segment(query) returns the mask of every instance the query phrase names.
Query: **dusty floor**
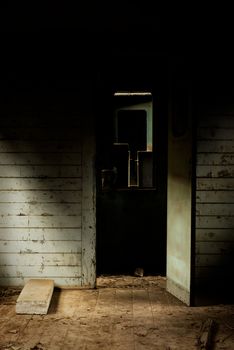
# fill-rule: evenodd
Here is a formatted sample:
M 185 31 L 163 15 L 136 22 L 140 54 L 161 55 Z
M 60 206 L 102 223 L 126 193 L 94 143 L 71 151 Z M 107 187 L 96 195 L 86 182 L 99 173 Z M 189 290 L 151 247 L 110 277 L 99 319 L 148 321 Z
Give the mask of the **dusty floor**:
M 93 349 L 123 350 L 160 349 L 165 350 L 174 349 L 183 350 L 201 349 L 198 340 L 201 333 L 201 327 L 207 319 L 213 319 L 215 327 L 212 332 L 212 349 L 234 349 L 234 305 L 218 305 L 202 307 L 187 307 L 165 291 L 165 278 L 159 277 L 102 276 L 98 278 L 98 285 L 96 290 L 55 290 L 48 314 L 43 316 L 37 315 L 15 315 L 15 303 L 20 290 L 8 289 L 0 289 L 0 349 L 24 350 L 29 349 L 54 349 L 59 350 L 80 349 L 95 350 Z

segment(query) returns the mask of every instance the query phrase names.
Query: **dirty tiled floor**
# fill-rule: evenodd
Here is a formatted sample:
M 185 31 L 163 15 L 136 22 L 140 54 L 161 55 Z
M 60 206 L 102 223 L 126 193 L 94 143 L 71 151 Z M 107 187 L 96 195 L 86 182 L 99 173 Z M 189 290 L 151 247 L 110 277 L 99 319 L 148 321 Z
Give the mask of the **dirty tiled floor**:
M 73 350 L 77 349 L 136 350 L 144 349 L 149 350 L 154 349 L 167 350 L 172 349 L 185 350 L 201 349 L 198 341 L 202 324 L 209 318 L 213 320 L 215 325 L 212 334 L 212 349 L 225 349 L 230 350 L 234 349 L 234 305 L 219 305 L 196 307 L 189 308 L 165 291 L 165 278 L 158 276 L 153 277 L 109 276 L 100 276 L 97 281 L 97 289 L 91 290 L 55 290 L 48 314 L 43 316 L 37 315 L 15 315 L 15 303 L 20 291 L 16 289 L 0 289 L 0 349 L 24 350 L 34 349 Z

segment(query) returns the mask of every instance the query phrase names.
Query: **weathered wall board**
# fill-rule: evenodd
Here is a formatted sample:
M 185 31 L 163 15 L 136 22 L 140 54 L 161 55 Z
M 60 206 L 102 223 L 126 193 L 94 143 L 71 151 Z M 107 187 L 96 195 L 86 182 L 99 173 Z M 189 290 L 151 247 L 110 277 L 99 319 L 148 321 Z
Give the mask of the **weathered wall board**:
M 195 277 L 197 286 L 220 286 L 219 282 L 222 281 L 222 285 L 228 286 L 229 277 L 233 270 L 234 242 L 234 114 L 230 112 L 229 114 L 222 114 L 222 108 L 219 108 L 220 113 L 209 113 L 209 111 L 201 114 L 198 123 L 197 141 L 196 182 L 196 238 Z
M 85 183 L 84 178 L 90 177 L 86 187 L 94 188 L 94 178 L 89 176 L 93 171 L 93 164 L 90 160 L 90 153 L 94 154 L 94 143 L 89 143 L 89 153 L 84 157 L 87 147 L 83 147 L 86 131 L 82 130 L 82 118 L 87 118 L 87 109 L 85 103 L 84 92 L 80 92 L 75 95 L 34 95 L 26 93 L 19 95 L 13 94 L 1 108 L 0 133 L 0 285 L 22 286 L 29 278 L 46 278 L 53 279 L 58 286 L 80 286 L 89 284 L 89 271 L 96 262 L 90 256 L 83 258 L 86 238 L 86 234 L 83 229 L 84 223 L 84 215 L 82 218 L 82 207 L 87 207 L 83 188 Z M 93 222 L 93 232 L 95 228 L 94 209 L 87 212 L 86 219 L 88 223 Z M 88 175 L 83 168 L 84 161 L 89 172 Z M 82 268 L 85 259 L 86 268 Z M 92 133 L 88 141 L 94 137 Z M 89 239 L 86 244 L 91 244 Z

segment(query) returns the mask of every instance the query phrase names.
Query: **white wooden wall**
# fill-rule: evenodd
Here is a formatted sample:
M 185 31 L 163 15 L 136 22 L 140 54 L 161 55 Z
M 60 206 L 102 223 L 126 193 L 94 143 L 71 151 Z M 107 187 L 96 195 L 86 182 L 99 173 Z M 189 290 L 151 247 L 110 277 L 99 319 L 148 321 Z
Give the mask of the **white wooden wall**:
M 82 99 L 76 98 L 45 96 L 30 97 L 26 94 L 18 97 L 11 96 L 4 106 L 1 106 L 0 133 L 0 285 L 23 285 L 28 278 L 53 278 L 57 286 L 79 286 L 88 283 L 88 277 L 82 272 L 82 249 L 87 250 L 82 240 L 82 200 L 83 196 L 82 191 L 85 175 L 82 177 L 82 156 L 81 121 L 86 107 L 77 107 L 82 103 Z M 85 161 L 88 165 L 88 154 Z M 92 255 L 87 259 L 93 259 Z
M 233 269 L 234 253 L 234 114 L 213 113 L 202 115 L 198 125 L 197 158 L 197 163 L 196 167 L 197 177 L 196 202 L 196 281 L 198 285 L 208 284 L 215 281 L 218 287 L 218 281 L 229 276 Z

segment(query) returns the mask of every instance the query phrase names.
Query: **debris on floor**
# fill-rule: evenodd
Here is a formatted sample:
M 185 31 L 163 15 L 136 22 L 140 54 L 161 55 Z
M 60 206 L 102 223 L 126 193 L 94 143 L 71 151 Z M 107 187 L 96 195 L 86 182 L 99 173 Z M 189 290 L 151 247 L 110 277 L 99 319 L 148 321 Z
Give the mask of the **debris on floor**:
M 17 298 L 20 293 L 21 289 L 20 288 L 16 289 L 12 288 L 1 288 L 0 286 L 0 304 L 9 305 L 15 305 Z
M 44 350 L 45 349 L 41 343 L 40 342 L 38 343 L 34 346 L 29 349 L 31 350 Z
M 0 288 L 0 299 L 7 297 L 9 297 L 17 295 L 20 293 L 21 289 L 17 288 L 19 289 L 9 288 Z
M 134 276 L 139 277 L 143 277 L 144 275 L 144 269 L 139 267 L 137 268 L 136 268 L 134 272 Z
M 97 350 L 181 350 L 192 350 L 205 349 L 206 344 L 211 344 L 211 350 L 234 350 L 234 305 L 222 304 L 194 307 L 188 307 L 166 291 L 166 278 L 162 276 L 144 276 L 140 278 L 135 276 L 98 276 L 96 289 L 55 289 L 51 301 L 47 314 L 41 315 L 16 314 L 14 305 L 6 304 L 8 297 L 4 298 L 4 304 L 0 299 L 0 350 L 74 350 L 78 349 Z
M 205 320 L 202 325 L 199 337 L 198 342 L 200 349 L 204 349 L 207 350 L 211 349 L 212 345 L 212 340 L 214 333 L 215 323 L 213 319 L 209 318 Z

